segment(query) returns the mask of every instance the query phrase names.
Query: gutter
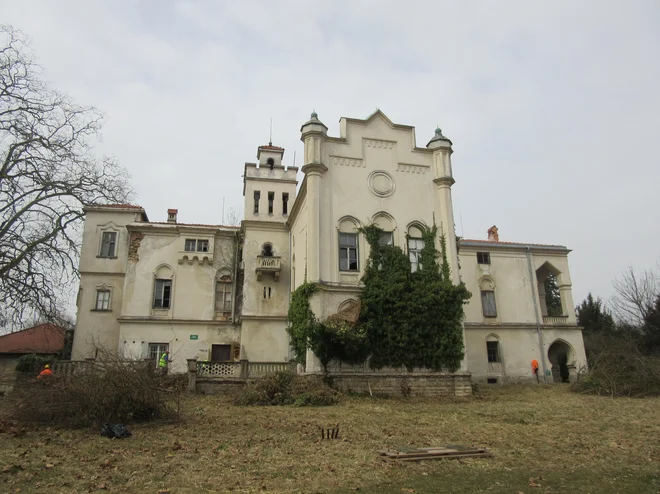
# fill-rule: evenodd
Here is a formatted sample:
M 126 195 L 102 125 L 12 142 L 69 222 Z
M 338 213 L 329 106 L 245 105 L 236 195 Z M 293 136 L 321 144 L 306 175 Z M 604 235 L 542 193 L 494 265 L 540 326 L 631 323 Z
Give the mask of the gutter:
M 238 254 L 240 246 L 240 231 L 236 231 L 234 237 L 236 246 L 235 247 L 235 254 L 234 261 L 235 269 L 233 278 L 232 291 L 232 324 L 235 325 L 236 323 L 235 316 L 236 312 L 237 292 L 236 290 L 239 271 L 240 266 L 238 260 Z
M 538 303 L 533 280 L 535 279 L 532 265 L 531 254 L 531 250 L 530 246 L 526 246 L 526 252 L 530 281 L 530 285 L 536 320 L 536 326 L 540 348 L 540 354 L 543 372 L 544 382 L 547 385 L 547 372 L 545 354 L 543 336 L 541 328 L 541 322 L 539 316 Z

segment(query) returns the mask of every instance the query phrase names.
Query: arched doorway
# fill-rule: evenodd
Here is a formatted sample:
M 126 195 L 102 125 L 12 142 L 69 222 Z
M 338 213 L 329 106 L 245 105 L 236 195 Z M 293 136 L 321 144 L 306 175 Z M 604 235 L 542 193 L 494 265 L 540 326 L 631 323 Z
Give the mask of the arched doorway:
M 556 383 L 566 383 L 570 382 L 571 374 L 571 369 L 575 370 L 574 359 L 574 352 L 571 346 L 566 342 L 562 340 L 557 340 L 549 347 L 548 354 L 548 360 L 550 361 L 553 380 Z

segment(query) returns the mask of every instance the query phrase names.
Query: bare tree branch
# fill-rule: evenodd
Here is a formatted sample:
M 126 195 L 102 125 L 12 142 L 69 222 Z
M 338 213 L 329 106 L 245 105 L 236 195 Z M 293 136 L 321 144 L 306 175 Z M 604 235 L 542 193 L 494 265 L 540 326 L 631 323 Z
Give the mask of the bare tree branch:
M 621 277 L 614 280 L 613 283 L 615 294 L 610 301 L 610 306 L 614 314 L 619 322 L 628 324 L 637 327 L 643 326 L 644 322 L 656 299 L 660 294 L 660 277 L 659 273 L 651 269 L 636 273 L 632 267 L 629 267 L 627 271 L 623 273 Z
M 0 26 L 0 325 L 18 325 L 26 319 L 55 320 L 62 317 L 58 305 L 58 296 L 76 278 L 84 205 L 127 202 L 131 193 L 126 172 L 114 159 L 96 157 L 91 140 L 99 137 L 103 117 L 95 108 L 77 105 L 69 97 L 49 88 L 43 81 L 24 36 L 9 26 Z

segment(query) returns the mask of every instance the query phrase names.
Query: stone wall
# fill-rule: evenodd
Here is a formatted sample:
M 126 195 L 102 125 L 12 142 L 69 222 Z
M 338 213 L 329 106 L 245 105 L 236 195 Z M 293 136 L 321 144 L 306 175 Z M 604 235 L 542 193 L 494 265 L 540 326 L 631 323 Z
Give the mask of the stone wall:
M 355 393 L 394 396 L 426 396 L 430 397 L 445 396 L 468 396 L 472 394 L 471 375 L 467 373 L 386 373 L 359 373 L 354 374 L 344 373 L 331 374 L 334 387 L 345 393 Z
M 197 379 L 195 383 L 195 392 L 201 394 L 233 394 L 242 390 L 246 384 L 246 380 L 231 380 L 209 379 Z

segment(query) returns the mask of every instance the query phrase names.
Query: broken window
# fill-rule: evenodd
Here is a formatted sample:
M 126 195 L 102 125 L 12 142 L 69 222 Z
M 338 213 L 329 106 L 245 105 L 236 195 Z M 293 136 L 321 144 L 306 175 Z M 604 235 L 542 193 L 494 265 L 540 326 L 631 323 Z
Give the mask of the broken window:
M 490 264 L 490 253 L 486 252 L 477 252 L 477 258 L 478 264 Z
M 254 192 L 254 214 L 258 214 L 260 212 L 259 211 L 260 191 L 256 190 Z
M 116 242 L 117 236 L 117 232 L 103 232 L 102 237 L 102 241 L 101 248 L 100 257 L 115 257 Z
M 349 233 L 339 233 L 339 266 L 341 271 L 358 271 L 358 238 L 357 234 Z
M 420 262 L 421 252 L 424 247 L 424 241 L 420 238 L 409 238 L 408 243 L 409 256 L 411 264 L 411 272 L 415 272 L 422 267 Z
M 268 214 L 273 214 L 274 206 L 274 192 L 268 192 Z
M 487 341 L 487 354 L 489 363 L 493 363 L 500 362 L 499 347 L 499 341 Z
M 169 308 L 171 303 L 171 294 L 172 280 L 155 279 L 154 300 L 153 308 Z
M 288 214 L 288 206 L 289 194 L 287 193 L 282 193 L 283 216 Z
M 388 232 L 382 231 L 384 232 L 380 232 L 379 239 L 379 243 L 382 247 L 383 246 L 389 245 L 390 246 L 394 245 L 394 241 L 393 232 Z
M 200 252 L 208 252 L 209 248 L 209 241 L 207 240 L 197 240 L 197 251 Z
M 185 242 L 185 246 L 184 250 L 190 252 L 195 251 L 196 245 L 196 239 L 186 239 Z
M 496 317 L 497 315 L 495 298 L 494 291 L 488 291 L 482 290 L 481 295 L 483 315 L 485 317 Z

